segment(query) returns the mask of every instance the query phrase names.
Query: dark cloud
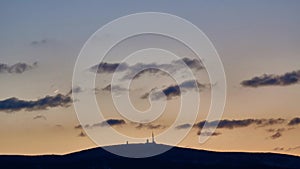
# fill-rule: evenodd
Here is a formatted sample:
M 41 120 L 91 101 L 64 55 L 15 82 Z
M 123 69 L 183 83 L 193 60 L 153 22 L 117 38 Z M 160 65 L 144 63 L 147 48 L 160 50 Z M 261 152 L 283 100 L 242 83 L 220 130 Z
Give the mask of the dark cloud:
M 214 133 L 210 132 L 205 132 L 201 134 L 204 136 L 218 136 L 222 134 L 223 133 L 217 132 L 212 132 Z M 198 130 L 197 135 L 200 135 L 201 133 L 201 131 L 199 131 Z
M 186 92 L 183 90 L 197 89 L 197 86 L 199 91 L 200 91 L 206 87 L 206 85 L 201 84 L 198 82 L 194 80 L 187 80 L 189 81 L 185 81 L 178 85 L 172 85 L 167 87 L 162 90 L 162 94 L 161 92 L 154 92 L 153 95 L 152 99 L 157 100 L 162 98 L 163 96 L 163 95 L 167 97 L 167 99 L 171 99 L 174 97 L 180 96 L 182 92 Z M 149 97 L 150 92 L 144 94 L 139 98 L 144 99 L 145 99 Z M 153 90 L 157 88 L 155 88 L 150 91 L 155 91 Z M 182 89 L 183 91 L 179 90 Z
M 173 85 L 175 86 L 170 86 L 164 89 L 162 90 L 164 91 L 162 91 L 165 96 L 169 99 L 171 99 L 173 97 L 180 96 L 181 93 L 180 88 L 178 85 Z
M 45 116 L 42 115 L 38 115 L 32 118 L 35 120 L 38 119 L 48 120 L 47 119 Z
M 285 86 L 299 83 L 300 79 L 300 70 L 297 71 L 289 72 L 282 75 L 264 74 L 265 75 L 255 77 L 249 80 L 245 80 L 241 82 L 241 85 L 245 87 L 252 87 L 271 86 Z
M 198 131 L 198 136 L 201 132 L 201 130 L 204 126 L 206 124 L 209 128 L 212 127 L 216 127 L 219 129 L 231 129 L 247 127 L 253 125 L 257 127 L 262 127 L 275 125 L 284 123 L 286 120 L 279 118 L 277 119 L 252 119 L 232 120 L 228 120 L 226 119 L 218 121 L 213 121 L 209 122 L 203 121 L 200 122 L 195 124 L 194 127 L 196 127 L 200 129 L 200 131 Z M 271 136 L 270 137 L 271 139 L 275 139 L 280 137 L 282 136 L 282 132 L 285 131 L 285 128 L 281 128 L 277 129 L 269 129 L 265 131 L 270 132 L 276 132 Z M 217 136 L 221 134 L 222 133 L 215 132 L 217 133 L 203 133 L 208 135 Z
M 290 126 L 294 126 L 300 124 L 300 118 L 298 117 L 296 117 L 292 119 L 288 124 Z
M 192 125 L 187 123 L 185 124 L 179 125 L 174 128 L 176 129 L 186 129 L 192 127 Z
M 228 119 L 217 121 L 207 122 L 208 127 L 215 127 L 223 129 L 232 129 L 236 128 L 247 127 L 251 125 L 255 125 L 259 127 L 270 126 L 270 125 L 281 124 L 285 122 L 285 120 L 280 118 L 276 119 L 252 119 L 234 120 L 226 120 Z M 203 128 L 206 121 L 202 121 L 198 123 L 195 126 L 199 128 Z
M 197 89 L 197 86 L 200 91 L 207 86 L 204 86 L 206 85 L 201 84 L 198 82 L 194 80 L 187 80 L 189 81 L 185 81 L 178 85 L 176 85 L 170 86 L 166 88 L 162 91 L 168 99 L 171 99 L 173 97 L 180 96 L 181 93 L 185 91 L 180 91 L 180 89 L 185 90 L 193 89 Z
M 286 120 L 281 118 L 274 119 L 270 118 L 272 119 L 259 119 L 259 123 L 257 123 L 258 127 L 262 127 L 274 125 L 278 124 L 282 124 L 282 123 L 286 122 Z
M 117 69 L 117 67 L 119 71 L 123 71 L 127 69 L 128 67 L 129 66 L 125 63 L 120 64 L 118 63 L 113 63 L 101 62 L 101 63 L 90 68 L 90 71 L 97 73 L 114 73 Z
M 126 124 L 126 122 L 122 119 L 108 119 L 108 120 L 98 123 L 92 125 L 92 127 L 102 127 L 113 126 L 117 126 Z
M 36 67 L 37 67 L 37 62 L 36 62 L 31 65 L 24 63 L 17 63 L 15 64 L 10 66 L 6 64 L 0 63 L 0 73 L 13 73 L 20 74 L 24 72 L 32 69 Z
M 0 111 L 10 112 L 24 110 L 28 111 L 39 110 L 44 110 L 48 108 L 57 107 L 69 107 L 72 102 L 71 96 L 67 95 L 58 94 L 54 96 L 46 96 L 37 100 L 33 101 L 20 100 L 20 99 L 14 97 L 10 98 L 0 101 Z
M 148 129 L 164 129 L 166 126 L 159 124 L 153 124 L 149 123 L 145 124 L 140 123 L 134 128 L 141 129 L 145 128 Z

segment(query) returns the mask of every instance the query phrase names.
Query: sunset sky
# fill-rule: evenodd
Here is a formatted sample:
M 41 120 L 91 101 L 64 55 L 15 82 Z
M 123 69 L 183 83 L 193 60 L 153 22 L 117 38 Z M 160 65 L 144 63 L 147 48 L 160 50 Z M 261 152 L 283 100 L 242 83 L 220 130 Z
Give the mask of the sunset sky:
M 300 156 L 300 55 L 300 1 L 295 0 L 283 1 L 276 0 L 220 1 L 170 1 L 143 2 L 135 1 L 0 1 L 0 129 L 0 154 L 64 154 L 97 146 L 85 133 L 84 129 L 91 130 L 98 128 L 105 132 L 108 123 L 117 131 L 126 135 L 145 139 L 151 136 L 151 132 L 158 134 L 167 129 L 176 117 L 181 93 L 168 90 L 176 84 L 172 78 L 161 72 L 151 71 L 143 73 L 132 81 L 130 88 L 130 97 L 134 106 L 140 110 L 146 110 L 149 106 L 148 93 L 154 89 L 162 89 L 168 98 L 165 112 L 159 119 L 144 125 L 132 122 L 118 114 L 111 99 L 110 82 L 115 66 L 122 57 L 123 53 L 113 53 L 102 62 L 102 67 L 95 63 L 86 68 L 86 74 L 96 74 L 95 88 L 72 87 L 72 77 L 76 60 L 84 44 L 93 33 L 109 22 L 123 16 L 139 12 L 161 12 L 176 15 L 193 23 L 207 35 L 217 50 L 224 66 L 227 84 L 227 98 L 224 112 L 218 128 L 210 139 L 203 144 L 198 143 L 198 133 L 202 127 L 209 109 L 211 96 L 210 92 L 212 87 L 218 87 L 218 82 L 210 86 L 208 75 L 202 62 L 194 60 L 196 57 L 176 42 L 156 36 L 136 37 L 128 44 L 135 44 L 134 41 L 138 41 L 140 45 L 154 44 L 173 49 L 179 53 L 183 61 L 190 61 L 188 65 L 197 79 L 201 97 L 201 103 L 195 124 L 184 124 L 177 126 L 176 133 L 189 126 L 194 126 L 188 135 L 178 146 L 218 151 L 275 152 Z M 100 121 L 94 124 L 79 124 L 73 104 L 81 100 L 72 100 L 72 93 L 96 93 L 96 98 L 107 123 Z M 154 51 L 150 53 L 136 53 L 142 57 L 151 59 L 141 66 L 153 63 L 159 64 L 164 62 L 165 55 Z M 127 63 L 121 71 L 125 73 L 134 69 L 134 65 L 141 63 L 142 59 Z M 178 84 L 190 91 L 190 83 Z M 118 89 L 122 93 L 123 89 L 120 85 Z M 215 122 L 209 122 L 212 127 Z M 87 107 L 86 114 L 90 113 Z

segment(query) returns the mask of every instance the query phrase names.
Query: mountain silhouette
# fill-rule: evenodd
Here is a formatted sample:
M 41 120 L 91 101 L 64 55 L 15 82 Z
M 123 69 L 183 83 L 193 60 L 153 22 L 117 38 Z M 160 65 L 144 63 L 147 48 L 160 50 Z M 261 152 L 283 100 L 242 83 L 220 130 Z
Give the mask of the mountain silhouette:
M 300 157 L 288 155 L 269 153 L 251 153 L 229 152 L 216 152 L 176 147 L 173 148 L 162 154 L 156 156 L 145 158 L 128 158 L 119 156 L 111 153 L 101 148 L 96 148 L 63 155 L 24 156 L 16 155 L 4 155 L 0 156 L 0 169 L 15 169 L 19 168 L 26 169 L 101 169 L 198 169 L 196 168 L 203 169 L 300 169 Z M 120 149 L 124 150 L 129 149 L 142 150 L 141 148 L 146 144 L 127 144 L 119 145 L 104 147 L 112 150 L 115 149 L 119 150 Z M 151 146 L 160 146 L 164 148 L 170 148 L 169 146 L 160 144 L 151 144 Z

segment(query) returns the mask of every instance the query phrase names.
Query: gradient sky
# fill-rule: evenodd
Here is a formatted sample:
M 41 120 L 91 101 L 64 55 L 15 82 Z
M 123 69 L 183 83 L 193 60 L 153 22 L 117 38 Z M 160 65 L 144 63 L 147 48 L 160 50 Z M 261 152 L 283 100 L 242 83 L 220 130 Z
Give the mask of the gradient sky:
M 299 112 L 300 88 L 299 83 L 300 73 L 293 74 L 293 83 L 282 84 L 286 73 L 300 70 L 300 18 L 300 1 L 295 0 L 283 1 L 276 0 L 262 1 L 257 0 L 241 1 L 162 1 L 145 2 L 137 1 L 28 1 L 0 1 L 0 64 L 11 66 L 18 63 L 26 63 L 28 67 L 23 73 L 6 70 L 0 73 L 0 102 L 13 97 L 23 100 L 35 100 L 50 96 L 61 94 L 66 97 L 71 88 L 73 68 L 77 57 L 86 40 L 99 28 L 109 22 L 122 16 L 138 12 L 161 12 L 173 14 L 188 20 L 200 28 L 210 38 L 217 50 L 223 63 L 226 75 L 228 94 L 224 113 L 222 119 L 228 119 L 234 127 L 225 127 L 217 129 L 217 134 L 204 144 L 199 145 L 197 133 L 199 129 L 194 127 L 180 146 L 219 151 L 250 151 L 273 152 L 300 155 L 300 122 L 293 125 L 288 123 L 293 119 L 300 116 Z M 79 124 L 73 106 L 66 107 L 58 106 L 49 107 L 45 110 L 16 110 L 6 111 L 0 103 L 0 154 L 42 154 L 55 153 L 62 154 L 96 146 L 92 141 L 81 133 L 83 129 L 76 129 L 75 126 Z M 119 131 L 133 136 L 148 137 L 153 130 L 157 133 L 162 132 L 174 118 L 172 112 L 176 112 L 179 99 L 175 98 L 169 101 L 165 116 L 153 124 L 159 126 L 153 129 L 147 125 L 139 128 L 126 120 L 126 124 L 113 126 Z M 173 84 L 172 80 L 167 77 L 145 75 L 133 83 L 132 97 L 134 104 L 141 109 L 146 108 L 148 103 L 138 97 L 153 87 Z M 108 85 L 109 75 L 97 75 L 96 85 L 100 90 L 97 94 L 100 106 L 102 103 L 105 116 L 110 119 L 121 119 L 112 106 L 109 93 L 100 89 Z M 197 122 L 204 121 L 209 104 L 210 94 L 209 89 L 205 89 L 201 94 L 202 103 Z M 243 122 L 247 119 L 262 120 L 276 119 L 281 117 L 285 121 L 274 124 L 262 125 L 255 122 L 247 125 L 236 125 L 236 119 Z M 243 81 L 251 79 L 258 76 L 255 83 L 260 85 L 240 85 Z M 273 75 L 267 78 L 279 81 L 278 83 L 265 82 L 262 86 L 263 74 Z M 207 83 L 206 71 L 201 71 L 199 75 L 199 83 Z M 148 81 L 160 81 L 150 85 Z

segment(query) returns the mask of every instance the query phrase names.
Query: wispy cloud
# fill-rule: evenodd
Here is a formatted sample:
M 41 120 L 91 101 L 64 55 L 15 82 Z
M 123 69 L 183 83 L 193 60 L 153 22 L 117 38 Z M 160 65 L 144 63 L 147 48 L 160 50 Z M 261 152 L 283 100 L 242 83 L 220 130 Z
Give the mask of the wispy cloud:
M 68 92 L 68 96 L 69 95 L 73 93 L 79 93 L 83 92 L 83 89 L 81 87 L 77 86 L 75 87 L 74 87 Z
M 38 46 L 47 44 L 51 41 L 50 40 L 45 38 L 40 40 L 35 40 L 30 43 L 30 45 L 34 46 Z
M 26 101 L 28 100 L 21 100 L 17 98 L 14 97 L 10 98 L 0 101 L 0 111 L 11 112 L 23 110 L 29 111 L 38 110 L 44 110 L 48 108 L 59 107 L 69 107 L 72 102 L 71 96 L 67 95 L 58 94 L 54 96 L 46 96 L 43 98 L 39 98 L 41 99 Z
M 32 118 L 35 120 L 38 119 L 48 120 L 47 119 L 44 115 L 38 115 Z
M 92 66 L 92 67 L 88 69 L 92 72 L 99 73 L 113 73 L 118 70 L 119 71 L 128 71 L 126 75 L 122 78 L 127 79 L 135 79 L 141 77 L 142 75 L 148 73 L 155 74 L 159 73 L 164 74 L 166 74 L 158 69 L 161 69 L 175 71 L 184 68 L 181 63 L 185 63 L 188 67 L 195 70 L 199 70 L 204 69 L 204 68 L 201 62 L 196 59 L 191 59 L 186 57 L 181 59 L 175 60 L 170 63 L 166 64 L 152 63 L 137 63 L 133 65 L 129 65 L 126 63 L 114 63 L 102 62 L 97 65 Z
M 162 129 L 166 128 L 166 126 L 161 124 L 156 124 L 148 123 L 144 124 L 140 123 L 136 125 L 135 128 L 138 129 Z
M 189 67 L 192 69 L 199 70 L 204 69 L 204 67 L 202 63 L 201 61 L 200 63 L 200 61 L 196 59 L 191 59 L 186 57 L 184 58 L 183 59 L 174 61 L 174 63 L 177 63 L 178 64 L 182 61 Z
M 161 70 L 166 70 L 170 72 L 175 72 L 180 70 L 186 68 L 182 63 L 186 64 L 186 66 L 193 70 L 199 71 L 200 70 L 204 69 L 204 67 L 201 62 L 196 59 L 184 58 L 181 59 L 175 60 L 170 63 L 159 64 L 157 63 L 152 63 L 146 64 L 142 63 L 138 63 L 129 67 L 128 72 L 123 78 L 124 79 L 137 79 L 141 77 L 145 74 L 160 75 L 167 75 L 167 73 Z M 139 72 L 138 73 L 138 74 L 135 73 Z
M 277 132 L 270 137 L 272 139 L 276 139 L 281 137 L 282 135 L 282 133 L 281 132 Z
M 32 69 L 36 67 L 37 67 L 37 62 L 35 62 L 31 65 L 30 65 L 26 63 L 20 63 L 22 62 L 18 63 L 17 63 L 13 65 L 9 65 L 1 63 L 0 64 L 0 73 L 11 73 L 20 74 L 24 72 Z
M 287 148 L 281 147 L 277 147 L 272 150 L 279 151 L 288 151 L 286 152 L 291 151 L 292 151 L 300 149 L 300 146 L 298 146 L 294 147 Z
M 297 147 L 292 147 L 287 149 L 286 151 L 291 151 L 300 149 L 300 146 L 295 146 Z
M 208 122 L 206 123 L 206 121 L 202 121 L 196 124 L 195 126 L 199 128 L 203 128 L 205 123 L 207 124 L 208 127 L 215 127 L 223 129 L 232 129 L 236 128 L 247 127 L 251 125 L 255 125 L 258 127 L 263 127 L 278 124 L 283 124 L 285 121 L 285 119 L 277 118 L 279 119 L 250 119 L 234 120 L 230 120 L 224 119 L 224 120 Z
M 202 89 L 206 88 L 206 85 L 200 83 L 194 80 L 187 80 L 189 81 L 185 81 L 178 85 L 172 85 L 167 87 L 163 89 L 162 88 L 162 92 L 155 92 L 156 88 L 152 89 L 153 95 L 151 95 L 151 99 L 157 100 L 163 98 L 164 96 L 168 99 L 171 99 L 175 97 L 180 96 L 182 92 L 186 92 L 185 90 L 197 89 L 197 86 L 199 91 L 204 90 Z M 144 94 L 139 98 L 143 99 L 147 99 L 149 96 L 151 92 L 149 92 Z M 182 90 L 182 91 L 180 90 L 181 88 Z
M 271 86 L 284 86 L 291 85 L 299 83 L 300 79 L 300 70 L 296 71 L 294 71 L 286 73 L 282 75 L 266 74 L 265 74 L 261 76 L 253 77 L 253 78 L 249 80 L 245 80 L 241 82 L 241 85 L 245 87 L 252 87 Z
M 282 137 L 283 134 L 282 133 L 287 130 L 284 128 L 279 128 L 277 129 L 268 129 L 265 131 L 272 133 L 274 133 L 268 138 L 275 139 Z
M 108 119 L 108 120 L 100 122 L 101 123 L 96 123 L 91 125 L 91 127 L 104 127 L 113 126 L 117 126 L 126 124 L 125 120 L 121 119 Z
M 90 68 L 90 71 L 97 73 L 114 73 L 117 69 L 118 67 L 118 71 L 123 71 L 127 69 L 128 67 L 129 66 L 125 63 L 113 63 L 101 62 L 100 64 L 93 66 Z
M 218 136 L 222 134 L 223 133 L 217 132 L 206 132 L 202 133 L 199 131 L 198 130 L 197 135 L 203 134 L 201 135 L 206 136 Z
M 102 91 L 104 91 L 111 92 L 112 90 L 117 92 L 126 91 L 127 89 L 122 87 L 119 85 L 115 85 L 112 87 L 110 83 L 109 85 L 108 85 L 103 88 L 102 87 Z

